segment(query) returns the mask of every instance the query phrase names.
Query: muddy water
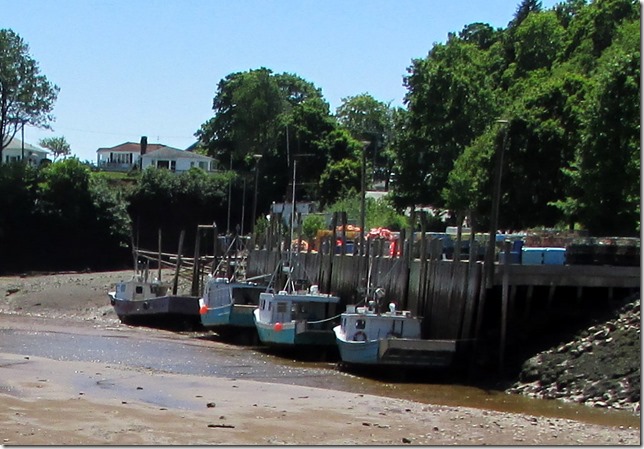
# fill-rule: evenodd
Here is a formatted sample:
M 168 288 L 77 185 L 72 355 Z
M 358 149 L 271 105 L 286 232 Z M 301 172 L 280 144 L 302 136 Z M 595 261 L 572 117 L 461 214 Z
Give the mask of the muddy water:
M 307 362 L 269 353 L 261 348 L 222 343 L 203 333 L 176 333 L 154 329 L 99 325 L 85 328 L 29 327 L 6 326 L 0 327 L 0 352 L 36 356 L 65 361 L 89 361 L 144 369 L 152 372 L 184 374 L 282 383 L 393 397 L 449 406 L 465 406 L 506 412 L 525 413 L 539 416 L 564 418 L 604 425 L 640 427 L 640 418 L 632 413 L 592 408 L 558 401 L 534 399 L 476 387 L 454 384 L 444 380 L 438 382 L 431 380 L 407 382 L 367 377 L 339 370 L 336 362 Z

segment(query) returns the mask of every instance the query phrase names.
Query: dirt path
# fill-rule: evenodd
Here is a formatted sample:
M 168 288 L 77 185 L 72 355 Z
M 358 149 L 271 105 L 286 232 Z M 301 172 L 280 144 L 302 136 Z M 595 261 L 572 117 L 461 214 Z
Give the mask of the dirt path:
M 144 369 L 89 362 L 62 362 L 20 354 L 4 353 L 0 342 L 0 444 L 15 445 L 73 444 L 78 445 L 126 445 L 143 444 L 166 445 L 218 444 L 239 445 L 308 444 L 327 445 L 432 445 L 455 444 L 482 445 L 549 445 L 572 444 L 597 445 L 641 445 L 640 429 L 607 427 L 568 420 L 456 407 L 423 404 L 411 401 L 298 386 L 241 380 L 151 372 Z M 36 332 L 65 322 L 71 327 L 118 324 L 105 294 L 112 283 L 130 276 L 130 272 L 112 272 L 0 278 L 0 332 L 22 328 Z M 164 395 L 163 405 L 155 404 L 154 395 Z M 15 319 L 30 315 L 34 319 Z

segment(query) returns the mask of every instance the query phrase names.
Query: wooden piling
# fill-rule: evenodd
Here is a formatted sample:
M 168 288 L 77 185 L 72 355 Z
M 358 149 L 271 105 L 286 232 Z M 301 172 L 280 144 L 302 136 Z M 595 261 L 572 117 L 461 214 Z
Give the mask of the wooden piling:
M 508 316 L 509 284 L 509 274 L 511 242 L 506 240 L 504 244 L 504 251 L 505 257 L 503 266 L 502 285 L 502 296 L 500 332 L 499 363 L 499 372 L 502 373 L 504 365 L 504 358 L 506 343 L 507 324 Z
M 158 274 L 157 278 L 160 283 L 162 279 L 162 232 L 161 228 L 158 228 L 158 257 L 157 261 L 158 269 Z
M 173 287 L 172 289 L 173 295 L 177 295 L 178 285 L 178 281 L 179 275 L 182 259 L 182 255 L 183 245 L 185 234 L 185 230 L 182 230 L 180 234 L 178 246 L 177 259 L 173 282 Z
M 191 296 L 199 296 L 199 288 L 200 266 L 200 245 L 201 233 L 198 225 L 196 232 L 194 254 L 193 275 L 192 279 Z

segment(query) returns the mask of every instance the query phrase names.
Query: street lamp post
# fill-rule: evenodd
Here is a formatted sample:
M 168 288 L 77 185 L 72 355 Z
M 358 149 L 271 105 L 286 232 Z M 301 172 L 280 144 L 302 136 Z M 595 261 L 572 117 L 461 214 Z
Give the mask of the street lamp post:
M 253 158 L 255 159 L 255 181 L 254 192 L 253 211 L 251 229 L 251 231 L 254 235 L 255 229 L 256 213 L 257 209 L 258 189 L 258 166 L 259 162 L 262 157 L 262 154 L 253 154 Z
M 500 150 L 498 148 L 495 152 L 496 160 L 494 177 L 493 181 L 492 206 L 490 219 L 489 238 L 485 261 L 486 267 L 486 287 L 491 288 L 493 283 L 494 273 L 494 258 L 496 239 L 496 234 L 498 226 L 498 221 L 500 204 L 501 186 L 502 173 L 504 154 L 506 148 L 508 136 L 508 127 L 509 121 L 504 119 L 499 119 L 495 122 L 504 126 L 504 136 L 502 146 Z

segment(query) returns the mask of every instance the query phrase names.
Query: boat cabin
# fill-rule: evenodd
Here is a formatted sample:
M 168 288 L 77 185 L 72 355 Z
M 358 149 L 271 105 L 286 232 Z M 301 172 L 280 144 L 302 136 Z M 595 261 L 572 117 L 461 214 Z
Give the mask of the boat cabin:
M 242 283 L 230 283 L 227 278 L 214 278 L 206 284 L 204 295 L 205 300 L 205 304 L 212 308 L 229 305 L 232 303 L 239 305 L 255 305 L 259 304 L 259 294 L 267 289 L 254 283 L 240 284 Z
M 115 288 L 115 298 L 123 300 L 142 300 L 165 296 L 169 294 L 170 286 L 159 282 L 146 282 L 140 279 L 133 279 L 133 280 L 116 283 Z
M 319 294 L 316 285 L 312 285 L 308 293 L 288 293 L 285 291 L 281 291 L 277 294 L 267 293 L 260 294 L 259 312 L 261 321 L 269 323 L 283 323 L 304 321 L 311 322 L 323 320 L 335 314 L 338 297 Z
M 386 338 L 404 338 L 417 339 L 421 338 L 421 320 L 412 316 L 410 311 L 398 311 L 393 308 L 388 312 L 379 314 L 367 307 L 363 307 L 347 306 L 347 312 L 342 314 L 341 329 L 343 329 L 347 340 L 354 341 L 361 341 L 374 340 Z

